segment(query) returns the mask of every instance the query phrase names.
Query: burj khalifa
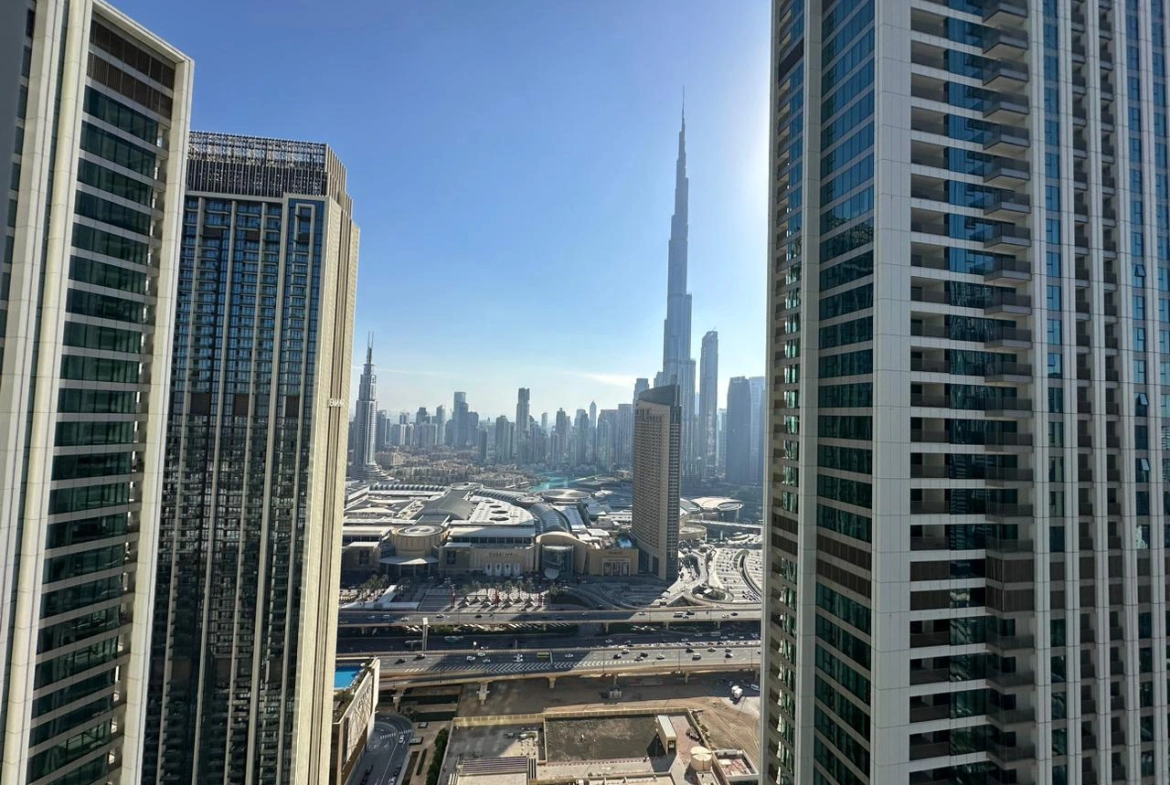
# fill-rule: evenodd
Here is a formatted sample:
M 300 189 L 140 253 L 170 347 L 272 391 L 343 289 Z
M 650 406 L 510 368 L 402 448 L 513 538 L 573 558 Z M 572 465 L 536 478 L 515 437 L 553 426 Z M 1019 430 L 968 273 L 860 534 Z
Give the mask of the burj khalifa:
M 695 363 L 691 354 L 691 296 L 687 291 L 688 257 L 688 180 L 686 172 L 685 131 L 685 111 L 678 138 L 678 155 L 676 165 L 675 199 L 668 250 L 668 273 L 667 310 L 664 327 L 663 366 L 656 378 L 656 387 L 671 384 L 678 384 L 682 419 L 681 458 L 683 475 L 696 474 L 695 438 Z

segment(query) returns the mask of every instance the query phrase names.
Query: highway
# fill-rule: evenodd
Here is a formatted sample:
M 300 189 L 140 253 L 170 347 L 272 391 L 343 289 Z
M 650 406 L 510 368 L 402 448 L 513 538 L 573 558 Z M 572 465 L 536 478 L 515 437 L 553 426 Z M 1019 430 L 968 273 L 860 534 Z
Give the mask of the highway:
M 588 610 L 580 609 L 502 609 L 497 606 L 436 613 L 412 611 L 378 611 L 367 609 L 339 609 L 339 627 L 419 627 L 425 617 L 431 626 L 522 624 L 556 624 L 605 623 L 659 624 L 697 622 L 752 621 L 758 622 L 760 618 L 760 606 L 744 606 L 740 608 L 647 609 L 643 610 L 617 609 Z
M 501 676 L 556 676 L 603 672 L 618 674 L 624 671 L 644 671 L 653 666 L 664 672 L 688 669 L 699 666 L 724 666 L 729 669 L 759 667 L 760 648 L 758 639 L 722 641 L 716 637 L 687 642 L 626 646 L 619 642 L 603 647 L 565 647 L 542 649 L 488 649 L 430 652 L 424 659 L 408 652 L 381 654 L 381 681 L 383 685 L 396 681 L 417 679 L 434 676 L 460 675 L 488 679 Z
M 428 642 L 428 652 L 458 651 L 481 648 L 499 650 L 517 647 L 532 651 L 576 645 L 583 648 L 601 648 L 606 639 L 640 648 L 650 644 L 678 644 L 693 638 L 701 638 L 696 631 L 672 628 L 654 627 L 647 631 L 605 633 L 597 626 L 597 632 L 591 634 L 584 632 L 573 635 L 516 630 L 470 631 L 451 636 L 432 634 Z M 414 653 L 420 645 L 420 635 L 396 629 L 373 635 L 349 635 L 338 638 L 337 651 L 340 656 L 362 654 L 387 656 L 398 653 Z M 759 640 L 759 626 L 749 623 L 723 626 L 717 633 L 740 640 Z M 711 639 L 709 633 L 703 635 L 701 639 Z

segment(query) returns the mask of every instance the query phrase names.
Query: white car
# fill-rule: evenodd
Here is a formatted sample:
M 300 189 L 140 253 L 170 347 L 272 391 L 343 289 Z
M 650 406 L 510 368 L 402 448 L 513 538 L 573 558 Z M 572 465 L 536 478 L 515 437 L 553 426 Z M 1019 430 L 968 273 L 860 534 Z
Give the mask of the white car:
M 465 658 L 467 662 L 475 662 L 477 658 L 473 655 L 469 655 Z
M 567 653 L 564 655 L 564 659 L 573 659 L 574 655 L 571 653 Z

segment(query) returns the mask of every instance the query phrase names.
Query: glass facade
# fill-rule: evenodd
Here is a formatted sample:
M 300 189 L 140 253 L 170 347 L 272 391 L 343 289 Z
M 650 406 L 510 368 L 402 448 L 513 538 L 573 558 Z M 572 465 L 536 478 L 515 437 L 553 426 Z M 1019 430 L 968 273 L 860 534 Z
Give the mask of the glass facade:
M 188 168 L 188 194 L 184 206 L 158 571 L 146 761 L 149 782 L 297 783 L 295 754 L 312 746 L 298 722 L 321 696 L 297 691 L 299 669 L 315 667 L 313 657 L 302 664 L 302 653 L 331 645 L 330 640 L 303 642 L 305 626 L 319 611 L 312 598 L 336 598 L 325 577 L 319 586 L 306 586 L 308 569 L 325 576 L 335 543 L 325 537 L 314 543 L 308 532 L 321 532 L 340 514 L 321 498 L 328 471 L 344 471 L 344 451 L 331 462 L 325 420 L 340 420 L 333 357 L 348 377 L 352 310 L 347 307 L 354 255 L 338 260 L 327 248 L 338 248 L 352 230 L 342 170 L 325 146 L 195 133 Z M 307 169 L 331 167 L 330 177 L 317 178 L 319 195 L 286 196 L 278 191 L 306 181 Z M 322 314 L 336 308 L 349 319 L 340 335 Z M 280 167 L 279 159 L 304 165 L 296 183 L 286 180 L 295 170 Z M 237 185 L 238 194 L 218 189 L 222 184 Z
M 770 320 L 771 427 L 764 718 L 766 777 L 773 782 L 939 783 L 1152 782 L 1165 780 L 1169 683 L 1157 654 L 1166 648 L 1166 560 L 1170 423 L 1170 310 L 1170 177 L 1167 160 L 1165 8 L 1136 0 L 952 0 L 907 4 L 842 0 L 773 2 Z

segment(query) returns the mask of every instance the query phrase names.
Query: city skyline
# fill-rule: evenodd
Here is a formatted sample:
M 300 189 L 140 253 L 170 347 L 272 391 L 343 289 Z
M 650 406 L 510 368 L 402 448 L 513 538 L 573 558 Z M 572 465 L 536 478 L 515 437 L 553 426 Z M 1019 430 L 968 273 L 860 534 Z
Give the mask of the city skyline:
M 601 15 L 584 5 L 535 3 L 450 5 L 357 1 L 324 30 L 292 20 L 275 19 L 258 5 L 220 0 L 194 4 L 123 0 L 118 6 L 191 54 L 200 67 L 192 127 L 327 141 L 348 164 L 357 220 L 364 226 L 355 333 L 375 333 L 381 409 L 410 411 L 449 400 L 451 390 L 467 389 L 487 414 L 513 412 L 517 387 L 530 387 L 534 401 L 617 403 L 635 379 L 661 371 L 666 263 L 680 103 L 686 85 L 690 218 L 689 289 L 694 295 L 692 345 L 713 328 L 722 338 L 720 397 L 730 376 L 763 374 L 765 297 L 759 260 L 764 255 L 767 158 L 767 4 L 610 3 Z M 284 80 L 291 50 L 321 52 L 323 44 L 334 52 L 327 64 L 314 56 L 303 87 L 320 97 L 321 109 L 308 116 L 290 103 L 252 95 L 239 101 L 239 60 L 260 80 Z M 386 75 L 380 82 L 324 83 L 326 74 L 337 68 Z M 570 296 L 588 317 L 561 318 L 559 299 Z M 535 118 L 512 95 L 533 95 L 544 108 Z M 496 279 L 507 280 L 514 300 L 489 294 Z M 559 314 L 542 321 L 539 340 L 531 336 L 532 314 Z M 459 232 L 450 231 L 451 199 L 461 204 Z M 470 307 L 451 308 L 455 288 L 466 290 Z M 350 389 L 358 390 L 361 357 L 355 359 Z M 410 156 L 387 154 L 390 149 L 412 149 Z

